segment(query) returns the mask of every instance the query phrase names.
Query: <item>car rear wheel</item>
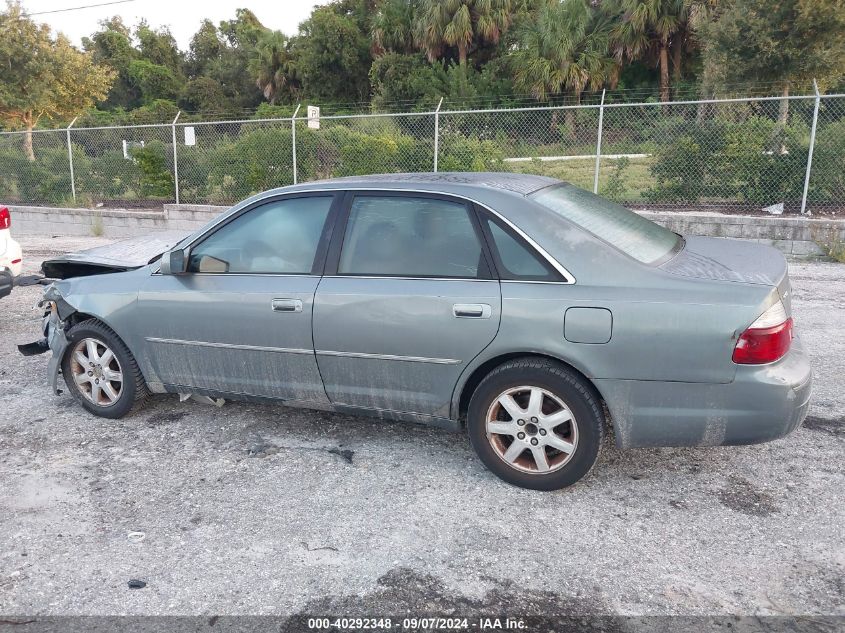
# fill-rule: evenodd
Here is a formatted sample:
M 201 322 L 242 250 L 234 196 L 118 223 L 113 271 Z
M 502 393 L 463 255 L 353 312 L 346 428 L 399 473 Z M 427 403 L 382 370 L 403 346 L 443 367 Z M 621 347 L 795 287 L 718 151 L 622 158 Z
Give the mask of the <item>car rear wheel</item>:
M 62 371 L 67 387 L 84 408 L 95 415 L 108 418 L 121 418 L 136 407 L 140 407 L 150 394 L 136 361 L 121 339 L 105 325 L 95 320 L 80 322 L 68 332 L 68 345 L 62 361 Z
M 467 418 L 467 427 L 471 443 L 482 462 L 501 479 L 516 486 L 540 490 L 554 490 L 574 484 L 589 472 L 597 460 L 604 430 L 604 418 L 601 405 L 593 387 L 582 378 L 562 365 L 545 359 L 527 358 L 510 361 L 493 370 L 479 385 L 471 398 Z

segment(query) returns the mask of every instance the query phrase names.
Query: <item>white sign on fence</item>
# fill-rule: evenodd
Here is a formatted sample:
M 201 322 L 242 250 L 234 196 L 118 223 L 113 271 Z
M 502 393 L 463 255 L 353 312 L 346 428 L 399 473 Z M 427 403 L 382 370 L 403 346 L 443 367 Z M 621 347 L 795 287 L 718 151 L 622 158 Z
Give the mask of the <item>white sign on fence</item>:
M 186 146 L 192 146 L 196 145 L 195 128 L 192 126 L 186 126 L 184 129 L 184 141 Z
M 307 126 L 312 129 L 320 129 L 320 108 L 317 106 L 313 106 L 309 105 L 307 108 Z
M 134 160 L 130 153 L 131 149 L 137 147 L 144 148 L 144 141 L 137 142 L 133 141 L 128 141 L 124 139 L 122 142 L 122 146 L 124 159 L 130 160 Z

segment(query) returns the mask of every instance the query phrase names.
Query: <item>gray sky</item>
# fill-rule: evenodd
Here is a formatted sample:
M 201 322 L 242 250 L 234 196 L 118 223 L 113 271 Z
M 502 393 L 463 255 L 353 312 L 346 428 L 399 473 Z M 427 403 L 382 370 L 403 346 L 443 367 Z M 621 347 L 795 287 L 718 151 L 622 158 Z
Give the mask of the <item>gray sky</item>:
M 191 37 L 203 19 L 208 18 L 216 24 L 221 20 L 234 18 L 236 8 L 249 8 L 267 28 L 280 30 L 289 35 L 295 33 L 300 22 L 306 19 L 315 5 L 324 4 L 326 0 L 208 0 L 204 2 L 193 0 L 135 0 L 121 4 L 34 16 L 32 20 L 49 24 L 55 30 L 64 32 L 76 44 L 80 44 L 81 38 L 95 31 L 100 20 L 119 14 L 127 25 L 134 25 L 140 18 L 144 18 L 154 27 L 165 25 L 169 26 L 181 49 L 186 50 Z M 24 9 L 29 13 L 98 4 L 109 0 L 23 0 Z

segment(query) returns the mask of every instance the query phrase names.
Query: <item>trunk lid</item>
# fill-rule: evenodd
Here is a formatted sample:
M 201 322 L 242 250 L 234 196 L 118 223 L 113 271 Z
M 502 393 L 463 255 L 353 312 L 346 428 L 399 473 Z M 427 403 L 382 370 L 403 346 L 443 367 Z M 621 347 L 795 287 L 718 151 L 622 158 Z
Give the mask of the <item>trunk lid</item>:
M 42 262 L 42 272 L 47 278 L 60 279 L 125 271 L 139 268 L 148 264 L 163 253 L 172 248 L 191 233 L 186 231 L 165 231 L 151 235 L 123 240 L 111 244 L 68 254 Z
M 791 290 L 786 259 L 781 252 L 774 248 L 760 243 L 722 238 L 693 236 L 685 238 L 686 242 L 685 247 L 673 258 L 660 266 L 662 270 L 672 274 L 684 277 L 771 286 L 776 288 L 789 314 L 791 315 Z

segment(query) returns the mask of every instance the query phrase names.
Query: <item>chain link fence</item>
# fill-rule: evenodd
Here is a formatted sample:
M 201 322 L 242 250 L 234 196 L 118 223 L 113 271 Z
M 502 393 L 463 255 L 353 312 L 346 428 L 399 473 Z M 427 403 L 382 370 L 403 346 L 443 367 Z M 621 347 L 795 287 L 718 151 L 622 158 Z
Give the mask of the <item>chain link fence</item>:
M 165 124 L 33 131 L 30 154 L 25 132 L 0 132 L 0 201 L 58 205 L 150 206 L 163 202 L 230 204 L 262 190 L 316 179 L 374 173 L 436 171 L 511 171 L 553 176 L 635 208 L 758 212 L 769 207 L 789 213 L 841 211 L 845 192 L 845 95 L 803 95 L 790 97 L 740 98 L 694 101 L 632 103 L 610 99 L 584 105 L 471 110 L 441 108 L 427 112 L 322 116 L 316 121 L 294 114 L 292 118 L 186 122 Z

